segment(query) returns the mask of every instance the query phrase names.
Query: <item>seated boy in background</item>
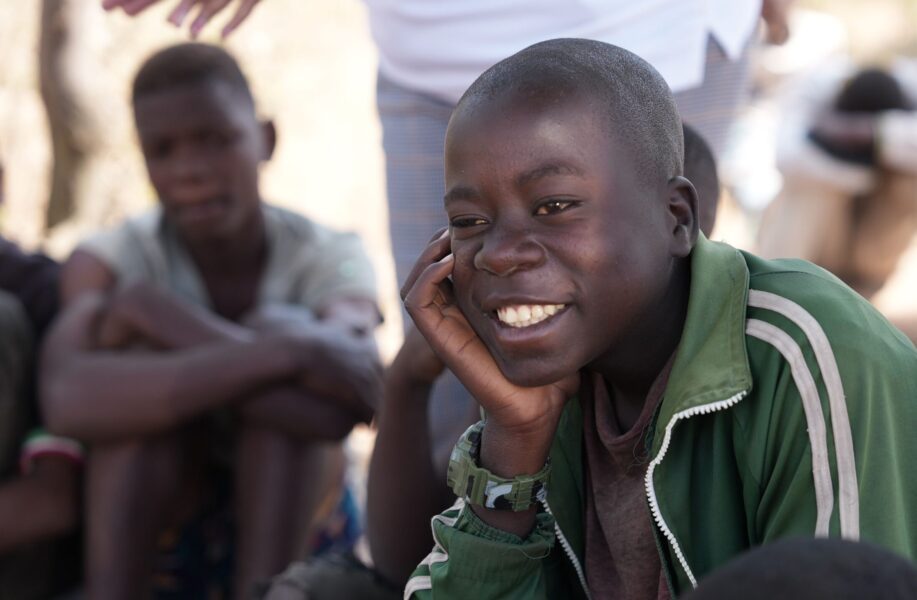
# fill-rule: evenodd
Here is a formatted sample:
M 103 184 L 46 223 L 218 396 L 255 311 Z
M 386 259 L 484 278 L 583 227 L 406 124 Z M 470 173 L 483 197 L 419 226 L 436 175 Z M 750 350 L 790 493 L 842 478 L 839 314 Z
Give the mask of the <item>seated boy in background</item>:
M 253 583 L 281 571 L 293 557 L 307 554 L 307 537 L 318 510 L 341 497 L 343 459 L 341 442 L 355 423 L 370 421 L 379 388 L 379 367 L 372 332 L 379 320 L 371 267 L 356 236 L 334 233 L 297 214 L 261 202 L 258 167 L 271 156 L 276 137 L 272 123 L 257 120 L 252 94 L 236 62 L 222 48 L 185 43 L 156 53 L 141 67 L 134 82 L 132 97 L 138 136 L 160 207 L 79 245 L 62 272 L 63 315 L 51 333 L 42 362 L 42 402 L 50 430 L 82 440 L 89 448 L 87 490 L 87 571 L 89 595 L 94 599 L 147 597 L 150 593 L 153 555 L 160 532 L 187 523 L 219 494 L 218 466 L 229 467 L 234 481 L 236 543 L 235 598 L 248 598 Z
M 66 591 L 75 584 L 79 571 L 78 542 L 72 534 L 77 531 L 80 512 L 80 479 L 82 449 L 72 440 L 50 436 L 42 430 L 34 394 L 36 354 L 47 327 L 57 312 L 59 265 L 45 255 L 25 253 L 13 243 L 0 236 L 0 389 L 0 588 L 3 596 L 25 600 L 47 598 Z M 0 205 L 3 201 L 3 167 L 0 163 Z
M 665 598 L 691 590 L 698 580 L 747 548 L 789 536 L 835 536 L 872 541 L 911 558 L 917 555 L 917 482 L 910 474 L 917 447 L 908 433 L 917 423 L 917 350 L 865 301 L 831 275 L 803 261 L 766 261 L 698 235 L 696 190 L 683 176 L 683 132 L 668 86 L 646 62 L 621 48 L 585 40 L 553 40 L 530 47 L 487 70 L 466 92 L 452 116 L 445 141 L 445 206 L 451 226 L 423 252 L 403 290 L 407 311 L 441 359 L 472 393 L 488 417 L 467 431 L 453 451 L 448 480 L 460 499 L 452 509 L 433 519 L 434 550 L 409 579 L 406 595 L 421 598 Z

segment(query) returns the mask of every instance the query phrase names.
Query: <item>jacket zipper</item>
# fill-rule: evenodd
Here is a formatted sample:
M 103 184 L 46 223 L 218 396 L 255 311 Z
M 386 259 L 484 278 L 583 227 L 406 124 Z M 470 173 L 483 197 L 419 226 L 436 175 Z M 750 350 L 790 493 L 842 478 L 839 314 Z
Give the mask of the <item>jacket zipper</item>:
M 663 440 L 658 455 L 648 464 L 645 480 L 646 493 L 654 521 L 674 551 L 675 555 L 693 587 L 697 587 L 697 582 L 674 535 L 666 523 L 661 513 L 658 502 L 653 481 L 653 473 L 664 457 L 668 449 L 675 424 L 680 420 L 687 419 L 700 414 L 707 414 L 730 408 L 747 396 L 749 390 L 744 390 L 727 399 L 686 409 L 675 414 L 666 426 Z
M 554 518 L 554 526 L 556 535 L 566 555 L 571 562 L 575 570 L 582 588 L 587 599 L 591 600 L 591 597 L 586 580 L 583 568 L 578 558 L 572 548 L 569 542 L 564 535 L 558 523 L 556 518 Z M 545 497 L 540 500 L 544 508 L 546 513 L 554 517 L 554 515 Z

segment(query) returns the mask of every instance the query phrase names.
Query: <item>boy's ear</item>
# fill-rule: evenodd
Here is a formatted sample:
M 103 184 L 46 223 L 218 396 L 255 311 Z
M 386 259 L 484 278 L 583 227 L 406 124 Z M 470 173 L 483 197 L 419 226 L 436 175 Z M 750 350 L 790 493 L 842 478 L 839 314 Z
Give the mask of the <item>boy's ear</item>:
M 272 120 L 264 120 L 259 123 L 263 140 L 263 156 L 261 157 L 261 161 L 267 161 L 271 159 L 275 150 L 277 141 L 277 133 L 276 128 Z
M 676 176 L 668 181 L 668 202 L 667 206 L 670 231 L 671 255 L 678 257 L 685 257 L 689 255 L 697 240 L 698 234 L 698 200 L 697 193 L 692 183 L 687 179 L 681 176 Z

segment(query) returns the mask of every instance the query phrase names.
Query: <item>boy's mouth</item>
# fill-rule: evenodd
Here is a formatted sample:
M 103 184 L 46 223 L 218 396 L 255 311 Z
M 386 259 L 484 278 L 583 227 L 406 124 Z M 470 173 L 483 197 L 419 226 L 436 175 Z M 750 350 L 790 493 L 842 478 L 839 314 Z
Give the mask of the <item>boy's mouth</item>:
M 496 317 L 501 323 L 514 328 L 522 328 L 531 326 L 546 320 L 563 310 L 566 305 L 562 304 L 546 304 L 524 305 L 512 305 L 501 307 L 496 310 Z

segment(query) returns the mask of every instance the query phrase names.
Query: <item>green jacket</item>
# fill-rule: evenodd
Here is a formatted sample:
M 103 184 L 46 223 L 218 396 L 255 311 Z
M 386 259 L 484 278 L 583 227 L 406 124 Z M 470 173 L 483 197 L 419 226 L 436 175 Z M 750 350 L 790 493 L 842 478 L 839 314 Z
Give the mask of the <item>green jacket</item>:
M 664 396 L 647 437 L 651 457 L 646 476 L 647 498 L 665 574 L 675 595 L 691 590 L 698 580 L 747 548 L 788 536 L 815 535 L 867 540 L 887 547 L 913 559 L 917 554 L 917 350 L 870 305 L 827 272 L 800 260 L 766 261 L 723 244 L 700 239 L 692 254 L 692 279 L 686 323 Z M 409 579 L 405 599 L 584 598 L 584 495 L 581 408 L 575 399 L 566 407 L 554 442 L 547 500 L 537 519 L 535 530 L 524 540 L 486 525 L 460 502 L 433 519 L 434 549 Z

